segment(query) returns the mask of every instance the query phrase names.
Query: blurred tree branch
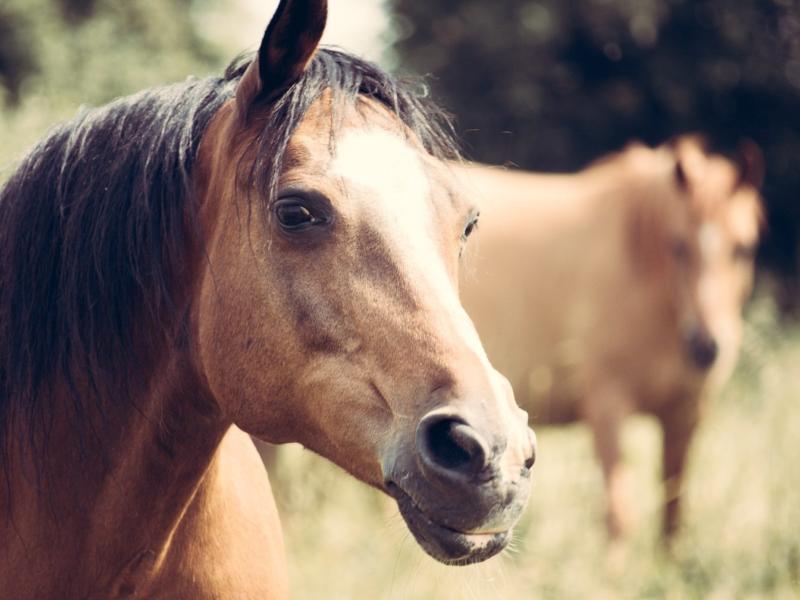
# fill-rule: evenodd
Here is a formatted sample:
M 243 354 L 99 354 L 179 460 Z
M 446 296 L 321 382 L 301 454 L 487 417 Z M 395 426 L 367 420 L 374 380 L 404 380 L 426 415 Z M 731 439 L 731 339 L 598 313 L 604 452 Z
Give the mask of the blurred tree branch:
M 6 101 L 10 104 L 17 104 L 20 99 L 21 87 L 24 80 L 37 71 L 38 66 L 31 48 L 25 41 L 30 34 L 30 24 L 22 12 L 4 4 L 0 6 L 0 84 L 6 91 Z
M 221 62 L 220 53 L 198 34 L 194 18 L 194 8 L 205 0 L 138 0 L 134 2 L 123 0 L 3 0 L 0 10 L 0 86 L 5 89 L 7 103 L 13 105 L 23 100 L 26 94 L 44 96 L 67 103 L 89 102 L 101 103 L 143 87 L 178 79 L 203 68 L 217 70 Z

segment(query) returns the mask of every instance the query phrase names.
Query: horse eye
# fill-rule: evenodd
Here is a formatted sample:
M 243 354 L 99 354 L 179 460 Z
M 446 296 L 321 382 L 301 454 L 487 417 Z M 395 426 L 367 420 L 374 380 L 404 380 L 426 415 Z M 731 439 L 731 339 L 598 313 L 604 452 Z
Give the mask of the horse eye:
M 319 223 L 321 219 L 317 218 L 308 207 L 303 204 L 301 199 L 297 198 L 287 198 L 276 201 L 274 211 L 280 225 L 285 231 L 295 231 L 305 229 Z
M 474 232 L 478 225 L 478 215 L 472 217 L 466 226 L 462 234 L 462 239 L 465 240 Z
M 739 243 L 734 246 L 733 252 L 733 256 L 735 260 L 745 261 L 749 261 L 754 259 L 756 252 L 755 246 L 751 245 L 743 244 Z

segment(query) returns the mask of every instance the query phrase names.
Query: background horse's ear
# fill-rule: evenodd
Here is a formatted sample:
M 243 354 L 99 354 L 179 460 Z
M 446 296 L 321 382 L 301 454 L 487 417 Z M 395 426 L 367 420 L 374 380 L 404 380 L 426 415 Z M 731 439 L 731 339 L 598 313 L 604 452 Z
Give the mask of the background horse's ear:
M 253 105 L 268 102 L 293 83 L 301 76 L 319 44 L 327 18 L 327 0 L 281 0 L 279 5 L 263 36 L 258 53 L 241 78 L 236 95 L 236 104 L 241 116 L 246 118 Z
M 738 160 L 740 171 L 740 184 L 748 184 L 759 190 L 762 185 L 764 177 L 764 161 L 763 154 L 759 146 L 753 141 L 749 139 L 744 139 L 739 143 L 738 152 Z
M 686 173 L 685 168 L 680 157 L 677 157 L 674 169 L 674 173 L 676 181 L 683 191 L 688 190 L 689 184 L 688 178 Z

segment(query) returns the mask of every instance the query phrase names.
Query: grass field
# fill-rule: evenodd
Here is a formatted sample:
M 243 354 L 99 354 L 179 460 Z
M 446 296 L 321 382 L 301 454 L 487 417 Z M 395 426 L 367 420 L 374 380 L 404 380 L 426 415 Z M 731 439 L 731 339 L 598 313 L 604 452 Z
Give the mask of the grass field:
M 540 454 L 535 470 L 534 493 L 509 551 L 483 564 L 464 568 L 446 568 L 434 562 L 419 549 L 390 501 L 308 452 L 292 446 L 283 451 L 274 482 L 284 523 L 294 597 L 298 599 L 406 599 L 605 598 L 800 598 L 800 417 L 796 411 L 800 393 L 800 328 L 779 334 L 767 300 L 762 299 L 751 308 L 746 342 L 740 367 L 729 385 L 715 401 L 693 445 L 686 497 L 684 527 L 671 559 L 660 550 L 657 539 L 661 495 L 658 482 L 660 434 L 654 422 L 644 417 L 633 419 L 625 431 L 626 452 L 635 477 L 637 535 L 624 547 L 610 548 L 603 533 L 601 476 L 594 460 L 588 430 L 579 425 L 562 428 L 538 428 Z

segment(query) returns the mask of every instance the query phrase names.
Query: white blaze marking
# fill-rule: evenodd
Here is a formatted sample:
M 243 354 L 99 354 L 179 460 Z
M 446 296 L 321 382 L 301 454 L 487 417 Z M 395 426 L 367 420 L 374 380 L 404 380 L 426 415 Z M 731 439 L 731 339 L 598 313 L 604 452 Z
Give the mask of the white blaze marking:
M 382 129 L 356 129 L 347 131 L 336 144 L 336 154 L 331 167 L 333 173 L 357 185 L 366 187 L 383 196 L 390 196 L 394 199 L 404 196 L 403 206 L 411 206 L 418 212 L 426 207 L 429 184 L 417 151 L 399 136 Z
M 361 207 L 402 262 L 409 281 L 421 283 L 421 296 L 436 298 L 442 309 L 458 324 L 456 328 L 470 347 L 488 364 L 482 345 L 458 298 L 456 291 L 451 283 L 444 263 L 439 255 L 441 250 L 436 241 L 442 234 L 435 229 L 435 217 L 429 181 L 418 150 L 399 134 L 376 128 L 347 130 L 336 142 L 336 153 L 331 165 L 331 173 L 343 179 L 346 186 L 353 186 L 366 193 L 366 206 Z
M 698 234 L 698 240 L 700 251 L 702 261 L 707 265 L 711 262 L 721 249 L 723 240 L 722 234 L 718 225 L 706 222 L 700 226 Z
M 436 267 L 444 268 L 439 261 L 432 260 L 436 255 L 432 223 L 434 218 L 430 197 L 430 185 L 418 153 L 406 140 L 385 130 L 377 129 L 357 129 L 346 132 L 336 146 L 336 153 L 331 168 L 334 175 L 341 177 L 346 187 L 354 187 L 366 197 L 366 206 L 360 207 L 368 216 L 370 222 L 379 227 L 382 234 L 407 261 L 418 270 L 428 271 Z

